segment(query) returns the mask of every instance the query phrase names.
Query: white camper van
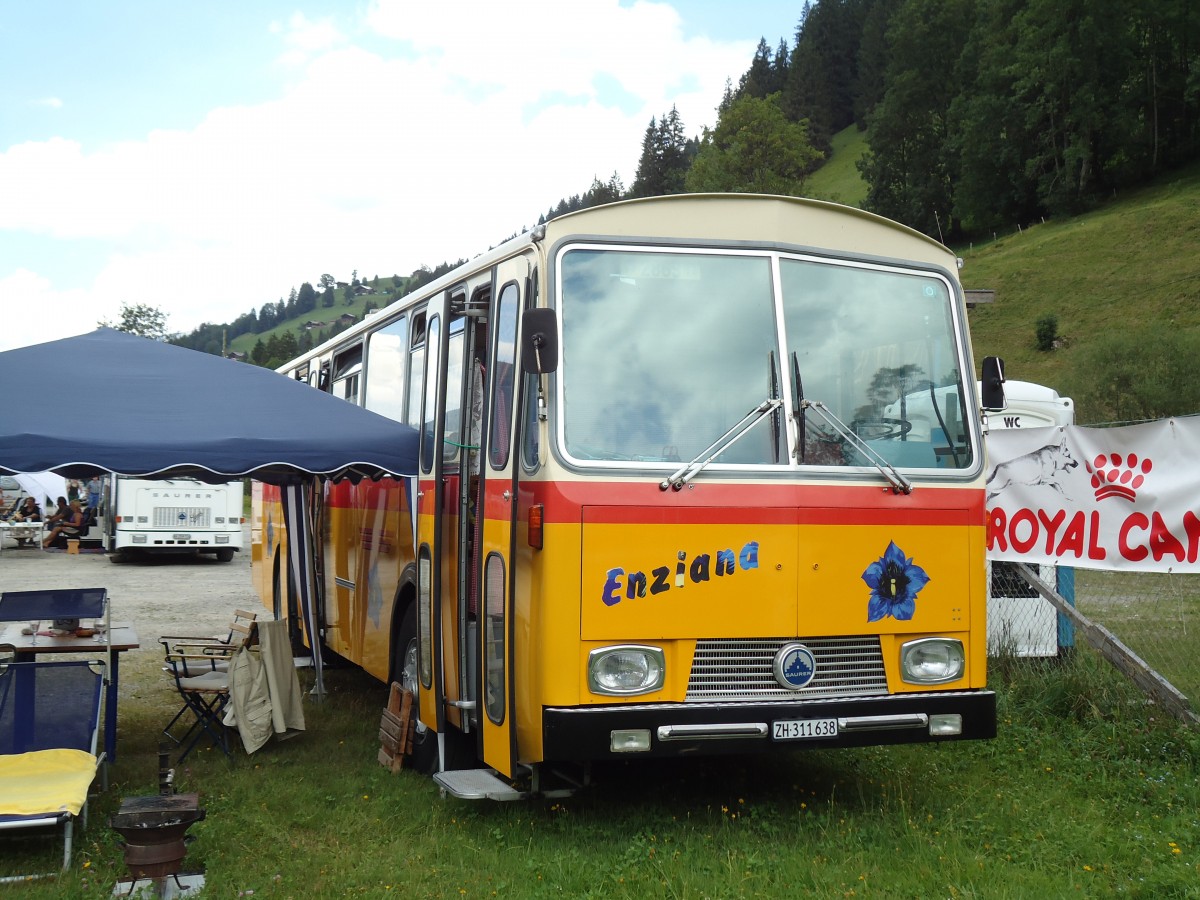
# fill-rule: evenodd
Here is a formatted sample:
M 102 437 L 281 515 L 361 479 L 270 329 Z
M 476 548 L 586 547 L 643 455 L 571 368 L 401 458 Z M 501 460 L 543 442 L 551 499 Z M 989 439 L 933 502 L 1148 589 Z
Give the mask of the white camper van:
M 988 626 L 986 630 L 990 655 L 1004 654 L 1023 657 L 1056 657 L 1063 648 L 1073 646 L 1073 628 L 1070 621 L 1061 616 L 1015 571 L 1015 563 L 989 560 Z M 1018 428 L 1032 428 L 1074 425 L 1074 405 L 1072 400 L 1043 385 L 1019 381 L 1005 381 L 1007 407 L 1002 411 L 989 414 L 988 431 Z M 1040 565 L 1033 567 L 1041 579 L 1070 601 L 1074 601 L 1074 569 L 1067 566 Z
M 221 562 L 229 562 L 243 545 L 243 485 L 240 480 L 222 484 L 210 484 L 187 478 L 151 480 L 120 476 L 110 479 L 109 495 L 105 504 L 106 517 L 106 545 L 111 562 L 124 562 L 134 555 L 157 553 L 213 553 Z

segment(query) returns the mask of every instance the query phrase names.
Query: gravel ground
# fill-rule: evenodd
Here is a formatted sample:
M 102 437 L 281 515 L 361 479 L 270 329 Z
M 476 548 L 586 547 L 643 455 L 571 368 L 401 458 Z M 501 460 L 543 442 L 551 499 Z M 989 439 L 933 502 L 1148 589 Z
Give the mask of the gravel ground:
M 18 548 L 13 540 L 0 536 L 5 545 L 0 553 L 0 590 L 7 591 L 55 588 L 107 587 L 113 622 L 130 622 L 138 634 L 142 653 L 162 654 L 156 639 L 163 634 L 217 634 L 225 631 L 235 608 L 259 609 L 260 604 L 252 588 L 248 526 L 244 528 L 245 547 L 228 563 L 217 562 L 214 556 L 163 556 L 113 565 L 105 553 L 98 551 L 82 551 L 75 556 L 60 550 L 41 551 L 33 548 Z

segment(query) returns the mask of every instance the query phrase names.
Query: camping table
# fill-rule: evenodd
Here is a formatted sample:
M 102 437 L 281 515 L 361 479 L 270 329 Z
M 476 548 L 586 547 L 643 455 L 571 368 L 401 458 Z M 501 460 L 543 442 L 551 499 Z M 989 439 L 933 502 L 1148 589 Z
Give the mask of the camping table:
M 22 633 L 23 623 L 17 622 L 5 625 L 0 633 L 0 645 L 10 645 L 14 648 L 16 660 L 32 660 L 39 654 L 74 653 L 96 653 L 105 649 L 105 644 L 97 641 L 95 637 L 80 637 L 73 634 L 62 636 L 49 636 L 43 633 L 28 635 Z M 131 625 L 115 622 L 110 629 L 111 669 L 105 703 L 104 748 L 110 762 L 116 760 L 117 716 L 117 705 L 119 681 L 119 662 L 121 653 L 140 648 L 138 637 Z M 47 630 L 52 622 L 45 620 L 43 630 Z
M 35 541 L 38 549 L 42 549 L 43 529 L 43 522 L 24 522 L 20 523 L 6 522 L 0 522 L 0 535 L 7 535 L 17 539 L 31 539 Z M 3 550 L 4 540 L 0 537 L 0 551 Z

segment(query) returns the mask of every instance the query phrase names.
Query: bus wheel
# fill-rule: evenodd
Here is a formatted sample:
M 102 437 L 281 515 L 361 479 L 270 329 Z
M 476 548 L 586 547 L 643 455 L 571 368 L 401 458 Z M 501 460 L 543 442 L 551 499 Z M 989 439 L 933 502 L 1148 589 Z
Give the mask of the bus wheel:
M 419 694 L 418 646 L 416 604 L 410 604 L 404 614 L 399 635 L 398 652 L 393 659 L 390 682 L 398 683 L 402 689 L 412 692 L 414 699 L 414 716 L 416 712 L 416 700 Z M 436 772 L 438 761 L 437 734 L 416 719 L 410 766 L 425 775 Z
M 235 552 L 233 548 L 219 548 L 216 553 L 216 557 L 218 561 L 225 563 L 232 561 L 234 557 Z

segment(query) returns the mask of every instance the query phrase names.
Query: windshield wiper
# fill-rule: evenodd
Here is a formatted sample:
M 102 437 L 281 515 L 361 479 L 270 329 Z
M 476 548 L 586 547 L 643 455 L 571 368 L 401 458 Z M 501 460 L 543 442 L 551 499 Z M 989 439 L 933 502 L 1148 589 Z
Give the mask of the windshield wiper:
M 799 463 L 804 464 L 806 460 L 806 414 L 804 406 L 804 393 L 802 380 L 799 368 L 797 354 L 793 350 L 791 357 L 793 400 L 793 417 L 798 427 L 798 443 L 796 449 L 796 453 Z
M 694 459 L 677 470 L 660 484 L 660 489 L 664 491 L 671 488 L 677 491 L 698 474 L 714 459 L 747 434 L 752 427 L 783 405 L 783 401 L 778 398 L 769 398 L 750 411 L 737 423 L 707 447 Z
M 848 427 L 823 403 L 819 401 L 802 400 L 800 404 L 802 409 L 811 409 L 823 418 L 830 426 L 859 450 L 870 463 L 876 467 L 892 487 L 894 492 L 908 494 L 912 492 L 913 484 L 887 460 L 878 453 Z

